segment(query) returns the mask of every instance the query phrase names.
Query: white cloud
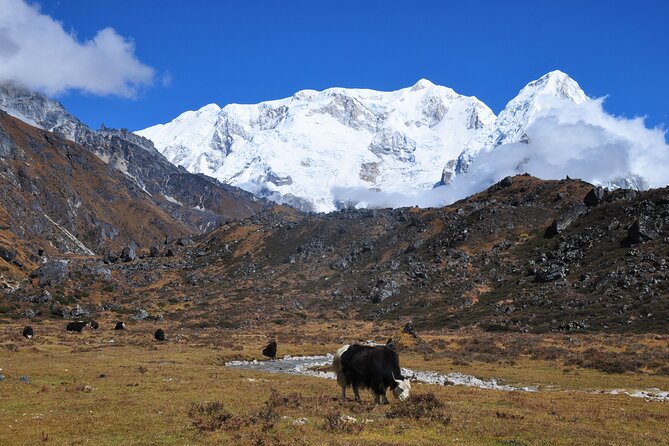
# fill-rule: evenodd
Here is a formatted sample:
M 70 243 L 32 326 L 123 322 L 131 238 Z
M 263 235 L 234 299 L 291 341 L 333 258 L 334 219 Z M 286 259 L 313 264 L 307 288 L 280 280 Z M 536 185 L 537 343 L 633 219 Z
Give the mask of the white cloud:
M 14 81 L 51 95 L 73 89 L 99 95 L 116 95 L 126 97 L 133 97 L 139 88 L 153 83 L 154 70 L 137 59 L 133 42 L 121 36 L 110 27 L 99 31 L 92 40 L 80 42 L 75 36 L 66 32 L 61 24 L 22 0 L 0 0 L 0 81 Z
M 337 199 L 346 202 L 357 202 L 371 207 L 430 206 L 443 206 L 481 191 L 507 176 L 525 173 L 544 179 L 579 178 L 596 185 L 647 188 L 663 187 L 669 185 L 669 147 L 665 140 L 665 131 L 659 128 L 647 129 L 642 118 L 628 119 L 609 115 L 602 108 L 603 99 L 590 100 L 582 105 L 556 99 L 554 103 L 548 104 L 526 130 L 530 144 L 519 143 L 502 145 L 491 151 L 479 153 L 467 173 L 456 177 L 452 184 L 410 195 L 389 194 L 357 189 L 340 189 L 336 191 Z M 625 183 L 625 179 L 633 181 Z

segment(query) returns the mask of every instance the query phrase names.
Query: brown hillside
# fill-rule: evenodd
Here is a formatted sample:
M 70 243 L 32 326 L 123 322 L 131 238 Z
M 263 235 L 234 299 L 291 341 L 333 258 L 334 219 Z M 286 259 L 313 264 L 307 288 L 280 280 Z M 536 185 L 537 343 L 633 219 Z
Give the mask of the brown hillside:
M 234 327 L 293 324 L 316 318 L 320 320 L 356 318 L 405 322 L 411 319 L 418 328 L 478 326 L 488 330 L 543 331 L 664 331 L 669 316 L 668 263 L 669 193 L 666 189 L 637 193 L 630 191 L 601 192 L 598 203 L 582 204 L 594 187 L 579 180 L 543 181 L 526 175 L 506 180 L 477 195 L 441 209 L 350 210 L 323 215 L 304 214 L 278 206 L 241 221 L 229 222 L 212 232 L 196 238 L 194 244 L 169 245 L 175 256 L 142 259 L 108 266 L 113 274 L 109 281 L 74 272 L 58 290 L 66 298 L 80 296 L 83 289 L 90 297 L 75 300 L 122 314 L 143 309 L 188 325 Z M 90 271 L 91 261 L 73 262 L 73 271 Z M 15 301 L 38 291 L 28 287 L 13 294 Z M 645 238 L 630 229 L 638 219 Z M 554 221 L 559 230 L 555 235 L 549 229 Z M 36 307 L 46 317 L 47 307 Z M 25 310 L 26 305 L 20 303 L 14 310 Z
M 65 253 L 84 254 L 89 250 L 101 255 L 108 250 L 117 250 L 132 241 L 145 248 L 168 237 L 179 237 L 193 232 L 187 225 L 177 221 L 156 205 L 154 198 L 138 188 L 134 182 L 118 171 L 110 168 L 92 153 L 80 146 L 28 125 L 0 112 L 0 134 L 3 138 L 4 155 L 0 159 L 0 186 L 2 193 L 0 204 L 0 241 L 5 246 L 14 246 L 19 252 L 17 259 L 28 269 L 41 261 L 36 254 L 42 248 L 47 256 L 59 256 Z

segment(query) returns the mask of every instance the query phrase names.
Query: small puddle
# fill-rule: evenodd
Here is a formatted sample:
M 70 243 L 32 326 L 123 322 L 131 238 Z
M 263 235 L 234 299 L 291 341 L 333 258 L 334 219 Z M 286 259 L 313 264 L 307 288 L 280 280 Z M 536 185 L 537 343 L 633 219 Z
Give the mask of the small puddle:
M 335 373 L 331 371 L 325 371 L 321 369 L 332 366 L 333 354 L 295 357 L 287 355 L 280 359 L 256 361 L 233 361 L 225 363 L 226 367 L 254 370 L 267 372 L 319 377 L 327 379 L 336 379 Z M 403 376 L 410 377 L 414 381 L 426 384 L 439 385 L 457 385 L 487 389 L 510 391 L 536 392 L 540 389 L 535 386 L 517 386 L 500 383 L 497 379 L 483 379 L 470 375 L 454 372 L 446 374 L 429 371 L 418 371 L 402 367 Z M 615 395 L 622 394 L 651 401 L 669 401 L 669 392 L 653 388 L 644 390 L 629 390 L 621 389 L 592 391 L 593 394 L 608 394 Z

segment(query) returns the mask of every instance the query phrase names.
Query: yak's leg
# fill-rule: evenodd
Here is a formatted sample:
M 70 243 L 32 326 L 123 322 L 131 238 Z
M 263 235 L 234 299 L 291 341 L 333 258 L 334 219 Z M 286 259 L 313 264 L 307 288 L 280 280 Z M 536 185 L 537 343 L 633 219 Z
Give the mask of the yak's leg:
M 346 379 L 344 375 L 342 373 L 338 372 L 337 373 L 337 381 L 339 385 L 340 385 L 342 390 L 341 393 L 341 398 L 342 402 L 346 402 L 346 388 L 348 384 Z
M 383 394 L 379 396 L 380 404 L 389 404 L 389 402 L 386 396 L 385 391 Z
M 355 385 L 353 385 L 353 389 L 355 396 L 355 401 L 360 402 L 361 402 L 361 399 L 359 394 L 359 390 L 357 386 Z

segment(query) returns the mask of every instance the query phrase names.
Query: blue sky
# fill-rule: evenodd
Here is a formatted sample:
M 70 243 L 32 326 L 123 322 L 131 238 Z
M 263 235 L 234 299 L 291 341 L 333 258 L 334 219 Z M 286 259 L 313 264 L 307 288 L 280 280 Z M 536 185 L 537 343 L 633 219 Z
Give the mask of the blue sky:
M 251 103 L 284 97 L 304 88 L 322 89 L 334 86 L 391 90 L 409 86 L 423 77 L 467 95 L 475 95 L 497 112 L 528 82 L 555 68 L 569 73 L 590 96 L 610 95 L 604 106 L 608 112 L 629 117 L 646 115 L 649 127 L 669 123 L 669 1 L 489 1 L 467 2 L 430 1 L 248 1 L 40 0 L 40 11 L 58 21 L 81 42 L 93 39 L 101 28 L 112 27 L 121 37 L 134 40 L 135 59 L 154 70 L 153 82 L 142 82 L 132 98 L 69 90 L 56 96 L 74 114 L 95 129 L 101 124 L 135 130 L 171 120 L 181 112 L 211 103 Z

